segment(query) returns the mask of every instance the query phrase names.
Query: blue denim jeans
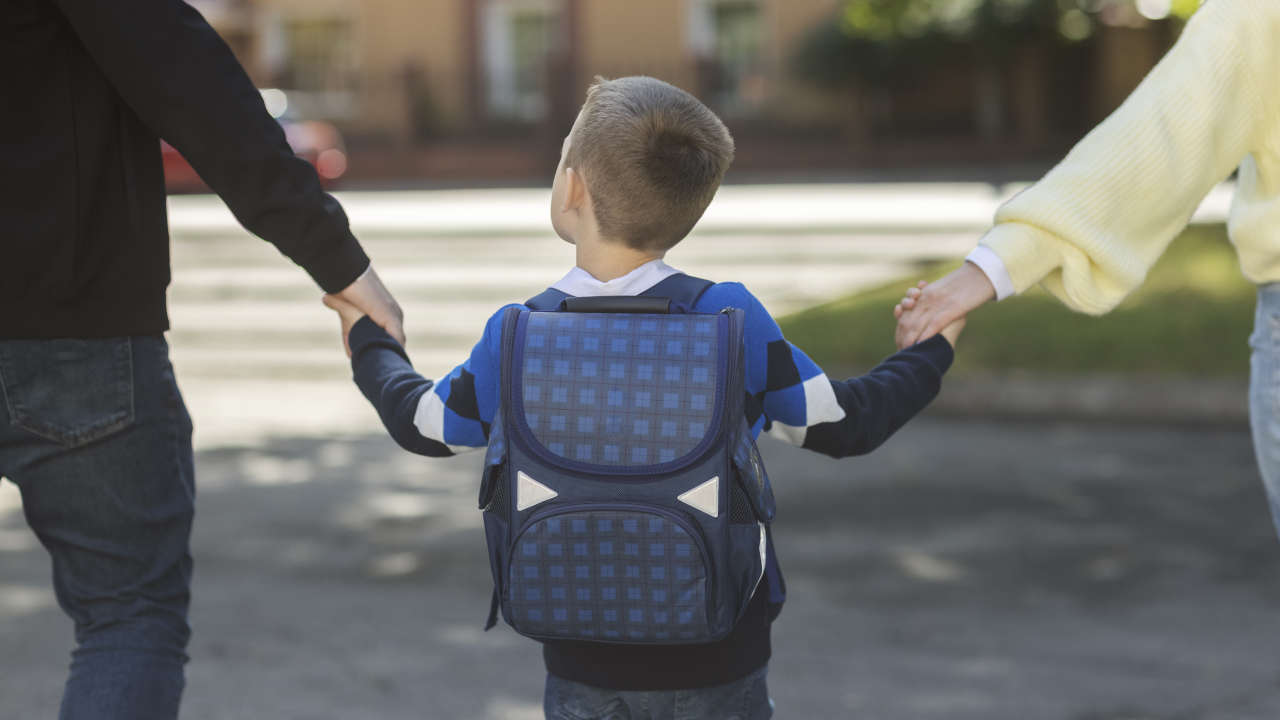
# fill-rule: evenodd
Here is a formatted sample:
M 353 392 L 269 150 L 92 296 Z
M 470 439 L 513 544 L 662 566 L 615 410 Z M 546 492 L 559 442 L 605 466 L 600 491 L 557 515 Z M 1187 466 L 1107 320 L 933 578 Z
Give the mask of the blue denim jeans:
M 1254 331 L 1250 338 L 1251 349 L 1250 418 L 1255 451 L 1276 530 L 1280 534 L 1280 283 L 1264 285 L 1259 288 Z
M 547 720 L 766 720 L 773 715 L 773 704 L 768 694 L 766 680 L 767 666 L 741 679 L 724 685 L 705 688 L 665 691 L 616 691 L 597 688 L 570 681 L 548 674 L 544 697 L 544 710 Z
M 74 622 L 76 643 L 61 705 L 61 720 L 169 720 L 176 718 L 184 682 L 185 648 L 190 634 L 187 619 L 192 562 L 189 550 L 194 494 L 190 420 L 174 379 L 166 342 L 160 336 L 104 339 L 0 340 L 0 473 L 19 487 L 25 518 L 51 557 L 54 590 L 61 607 Z

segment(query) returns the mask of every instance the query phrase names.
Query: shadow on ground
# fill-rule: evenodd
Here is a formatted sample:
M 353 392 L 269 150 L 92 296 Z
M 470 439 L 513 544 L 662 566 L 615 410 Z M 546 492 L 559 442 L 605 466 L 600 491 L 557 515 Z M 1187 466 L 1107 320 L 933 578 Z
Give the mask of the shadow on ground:
M 1246 432 L 1133 426 L 1017 424 L 925 419 L 910 427 L 869 458 L 836 462 L 767 441 L 765 449 L 780 507 L 775 536 L 792 597 L 776 626 L 771 685 L 781 718 L 1000 719 L 1280 718 L 1280 546 L 1271 529 Z M 184 716 L 187 720 L 377 718 L 539 719 L 542 676 L 538 646 L 505 629 L 482 633 L 490 586 L 475 500 L 477 456 L 431 462 L 400 452 L 388 439 L 373 438 L 283 438 L 255 447 L 203 451 L 198 459 L 196 626 Z M 12 485 L 0 489 L 0 718 L 51 717 L 57 700 L 70 632 L 48 594 L 46 558 L 24 528 Z

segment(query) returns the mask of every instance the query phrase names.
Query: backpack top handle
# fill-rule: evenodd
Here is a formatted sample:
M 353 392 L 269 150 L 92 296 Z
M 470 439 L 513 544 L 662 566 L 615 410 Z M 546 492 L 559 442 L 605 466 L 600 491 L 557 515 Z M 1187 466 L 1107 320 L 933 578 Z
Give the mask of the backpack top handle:
M 649 314 L 669 314 L 671 310 L 671 299 L 663 297 L 641 296 L 595 296 L 593 297 L 567 297 L 560 304 L 560 310 L 568 312 L 583 313 L 626 313 Z
M 695 305 L 703 293 L 714 284 L 710 281 L 690 276 L 683 273 L 677 273 L 667 277 L 636 296 L 618 296 L 574 297 L 554 287 L 548 289 L 524 302 L 527 308 L 534 311 L 545 312 L 567 311 L 574 312 L 610 312 L 659 314 L 692 313 Z M 657 301 L 666 305 L 645 305 L 637 307 L 635 301 Z M 626 303 L 628 307 L 618 309 L 614 302 Z M 566 307 L 566 300 L 572 301 L 572 306 Z

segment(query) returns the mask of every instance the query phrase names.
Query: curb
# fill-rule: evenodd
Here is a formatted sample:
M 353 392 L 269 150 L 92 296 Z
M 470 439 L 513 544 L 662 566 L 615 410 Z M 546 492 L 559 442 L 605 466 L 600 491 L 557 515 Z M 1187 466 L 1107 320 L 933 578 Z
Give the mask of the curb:
M 1003 374 L 966 374 L 944 379 L 942 391 L 929 410 L 934 413 L 947 416 L 1050 420 L 1060 419 L 1247 427 L 1249 422 L 1248 401 L 1248 380 L 1244 378 L 1207 378 L 1113 375 L 1067 376 L 1046 375 L 1029 372 L 1014 372 Z

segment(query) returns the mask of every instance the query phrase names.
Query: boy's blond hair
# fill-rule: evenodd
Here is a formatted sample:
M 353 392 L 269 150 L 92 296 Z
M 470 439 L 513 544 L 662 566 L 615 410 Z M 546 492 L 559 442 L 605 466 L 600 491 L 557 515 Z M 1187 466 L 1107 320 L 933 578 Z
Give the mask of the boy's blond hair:
M 640 75 L 609 80 L 598 76 L 589 89 L 571 140 L 566 164 L 582 174 L 588 188 L 601 234 L 638 250 L 664 252 L 682 240 L 697 223 L 714 196 L 735 153 L 732 136 L 717 116 L 692 95 L 663 81 Z

